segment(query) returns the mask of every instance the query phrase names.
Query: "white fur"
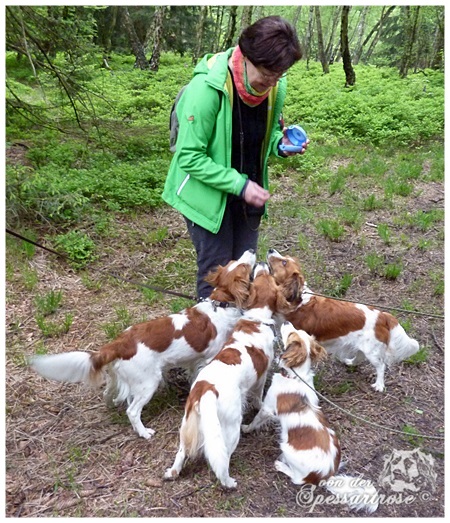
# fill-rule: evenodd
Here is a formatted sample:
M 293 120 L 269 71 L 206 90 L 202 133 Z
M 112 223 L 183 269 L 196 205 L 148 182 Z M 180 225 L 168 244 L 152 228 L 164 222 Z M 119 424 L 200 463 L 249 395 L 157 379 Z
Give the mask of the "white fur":
M 103 395 L 109 405 L 117 405 L 123 402 L 127 403 L 127 415 L 134 430 L 142 437 L 148 439 L 154 434 L 154 430 L 144 426 L 141 420 L 142 409 L 151 399 L 160 384 L 164 370 L 174 367 L 183 367 L 193 372 L 211 360 L 219 351 L 242 315 L 241 311 L 235 307 L 218 307 L 209 299 L 197 304 L 193 308 L 207 315 L 215 327 L 218 336 L 211 340 L 203 352 L 194 351 L 184 337 L 174 338 L 166 350 L 159 352 L 141 342 L 137 342 L 136 354 L 128 359 L 117 358 L 105 366 L 106 373 L 100 371 L 95 373 L 91 363 L 92 354 L 85 352 L 70 352 L 56 355 L 34 356 L 29 361 L 31 367 L 45 378 L 66 382 L 83 382 L 93 385 L 98 384 L 101 378 L 106 378 L 107 385 Z M 186 310 L 169 316 L 176 330 L 181 330 L 189 321 Z M 255 263 L 255 253 L 249 249 L 233 266 L 237 267 L 240 263 L 249 264 L 252 268 Z M 130 327 L 125 332 L 130 333 Z
M 280 425 L 280 447 L 282 452 L 280 456 L 275 462 L 275 468 L 289 477 L 294 484 L 300 485 L 305 484 L 305 478 L 312 473 L 317 473 L 324 478 L 319 483 L 355 510 L 364 510 L 369 513 L 375 511 L 378 505 L 378 493 L 370 481 L 348 476 L 336 475 L 336 458 L 339 448 L 334 442 L 335 432 L 326 425 L 322 424 L 318 415 L 320 410 L 317 394 L 309 387 L 314 387 L 310 356 L 311 337 L 301 330 L 296 331 L 290 322 L 285 322 L 281 328 L 281 333 L 285 346 L 288 336 L 295 331 L 306 343 L 308 357 L 303 365 L 290 369 L 280 358 L 280 365 L 290 376 L 286 377 L 275 373 L 261 409 L 255 417 L 251 424 L 242 426 L 243 432 L 250 432 L 262 426 L 270 419 L 276 419 Z M 325 429 L 329 435 L 329 451 L 325 451 L 312 442 L 310 447 L 300 450 L 293 447 L 288 441 L 288 430 L 296 427 L 298 429 L 309 427 L 321 430 Z M 305 410 L 279 414 L 277 408 L 277 400 L 280 394 L 297 394 L 308 406 Z
M 385 386 L 384 377 L 386 368 L 392 364 L 400 362 L 416 353 L 420 349 L 417 341 L 409 337 L 401 325 L 396 325 L 390 332 L 390 338 L 387 344 L 376 338 L 375 331 L 375 325 L 382 312 L 368 307 L 362 304 L 347 303 L 348 309 L 355 307 L 362 311 L 365 317 L 365 325 L 359 330 L 351 330 L 345 334 L 335 338 L 323 339 L 314 332 L 314 328 L 310 329 L 309 334 L 315 335 L 319 343 L 326 349 L 328 353 L 347 365 L 357 365 L 367 360 L 373 365 L 376 371 L 376 380 L 371 386 L 377 391 L 383 391 Z M 303 287 L 302 300 L 296 310 L 306 313 L 309 302 L 313 299 L 313 293 L 305 282 Z M 290 256 L 283 256 L 274 249 L 270 249 L 267 258 L 270 267 L 271 260 L 282 260 L 295 265 L 300 269 L 297 261 Z M 306 328 L 301 319 L 296 320 L 296 313 L 292 312 L 287 318 L 298 329 Z M 319 296 L 314 308 L 314 314 L 319 318 L 321 309 L 321 299 Z M 344 324 L 346 309 L 342 309 L 342 323 L 335 326 L 337 331 L 341 331 Z M 328 306 L 333 303 L 339 304 L 337 300 L 327 299 Z M 321 318 L 321 322 L 326 322 L 326 318 Z
M 209 391 L 202 395 L 189 415 L 186 409 L 180 431 L 180 445 L 174 463 L 164 474 L 164 479 L 175 479 L 180 473 L 187 458 L 193 458 L 202 452 L 222 485 L 227 488 L 236 488 L 236 481 L 229 474 L 229 464 L 231 456 L 238 445 L 244 406 L 249 398 L 258 409 L 262 403 L 262 395 L 268 369 L 273 359 L 273 347 L 275 336 L 271 319 L 273 312 L 267 307 L 259 307 L 245 311 L 242 319 L 254 322 L 259 331 L 249 334 L 240 330 L 240 321 L 230 339 L 221 350 L 231 349 L 239 351 L 241 360 L 240 364 L 231 364 L 215 359 L 200 371 L 191 389 L 191 396 L 196 383 L 203 382 L 213 385 L 218 394 Z M 247 347 L 255 347 L 267 356 L 268 364 L 265 372 L 258 377 Z

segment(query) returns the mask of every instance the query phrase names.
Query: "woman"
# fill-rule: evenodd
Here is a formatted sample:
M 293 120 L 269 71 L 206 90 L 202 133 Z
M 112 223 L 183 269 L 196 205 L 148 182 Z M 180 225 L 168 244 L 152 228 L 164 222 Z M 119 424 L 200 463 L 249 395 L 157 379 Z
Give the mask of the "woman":
M 181 97 L 176 109 L 179 125 L 175 156 L 172 160 L 162 196 L 165 201 L 183 214 L 197 254 L 197 292 L 199 300 L 207 298 L 213 289 L 203 280 L 209 271 L 240 257 L 245 250 L 257 247 L 259 224 L 269 198 L 267 165 L 269 155 L 286 156 L 296 153 L 280 153 L 279 143 L 290 143 L 280 125 L 281 113 L 286 93 L 286 71 L 302 56 L 296 32 L 288 22 L 277 16 L 270 16 L 259 20 L 242 32 L 237 47 L 214 55 L 208 53 L 195 68 L 194 76 Z M 300 153 L 304 153 L 308 144 L 305 143 Z

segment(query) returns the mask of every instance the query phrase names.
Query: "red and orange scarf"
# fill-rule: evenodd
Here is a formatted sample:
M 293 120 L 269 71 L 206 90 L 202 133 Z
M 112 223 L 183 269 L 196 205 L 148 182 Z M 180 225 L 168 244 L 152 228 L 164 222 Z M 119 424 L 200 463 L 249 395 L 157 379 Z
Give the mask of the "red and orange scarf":
M 245 59 L 238 45 L 234 50 L 231 57 L 232 62 L 234 82 L 239 96 L 245 104 L 251 107 L 257 106 L 267 98 L 271 89 L 270 87 L 265 91 L 261 93 L 253 89 L 248 82 L 245 64 Z

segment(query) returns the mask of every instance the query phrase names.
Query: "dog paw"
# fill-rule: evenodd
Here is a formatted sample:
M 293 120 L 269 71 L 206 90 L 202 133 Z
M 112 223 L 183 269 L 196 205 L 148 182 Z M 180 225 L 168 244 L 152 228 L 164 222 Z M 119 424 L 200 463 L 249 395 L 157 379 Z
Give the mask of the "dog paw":
M 223 482 L 222 481 L 222 486 L 227 489 L 235 489 L 237 486 L 237 484 L 236 480 L 230 477 Z
M 155 432 L 153 429 L 149 428 L 144 428 L 143 430 L 139 430 L 138 433 L 140 437 L 144 437 L 143 438 L 148 440 L 151 439 Z
M 163 479 L 168 480 L 175 480 L 178 476 L 179 475 L 176 469 L 172 468 L 168 468 L 165 472 L 163 478 Z
M 384 384 L 381 384 L 376 382 L 371 385 L 371 386 L 375 391 L 382 392 L 384 391 Z

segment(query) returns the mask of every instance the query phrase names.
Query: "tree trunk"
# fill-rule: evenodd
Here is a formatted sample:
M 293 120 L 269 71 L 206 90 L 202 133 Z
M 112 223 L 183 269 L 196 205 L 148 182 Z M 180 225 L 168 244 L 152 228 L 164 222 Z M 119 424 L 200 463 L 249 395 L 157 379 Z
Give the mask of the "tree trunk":
M 155 8 L 155 13 L 153 37 L 153 43 L 152 54 L 149 62 L 149 66 L 150 70 L 154 71 L 158 71 L 159 67 L 161 50 L 161 44 L 163 33 L 163 27 L 164 17 L 166 6 L 160 6 Z
M 253 6 L 249 5 L 244 5 L 241 20 L 241 33 L 247 26 L 251 25 L 253 9 Z
M 119 7 L 117 6 L 108 6 L 102 14 L 101 21 L 98 27 L 98 45 L 102 48 L 103 54 L 103 59 L 106 60 L 108 56 L 111 51 L 112 43 L 112 36 L 116 25 Z
M 361 57 L 363 46 L 363 39 L 365 28 L 366 22 L 366 18 L 370 10 L 370 6 L 364 6 L 363 11 L 362 9 L 357 29 L 357 41 L 353 55 L 353 64 L 356 65 L 358 64 Z
M 220 47 L 220 37 L 223 18 L 223 17 L 225 6 L 218 6 L 217 9 L 216 13 L 215 28 L 214 43 L 212 51 L 213 52 L 215 53 L 219 51 Z
M 343 61 L 343 66 L 345 74 L 346 80 L 345 87 L 353 86 L 356 80 L 356 76 L 354 70 L 352 66 L 351 57 L 349 48 L 348 33 L 348 20 L 349 12 L 351 8 L 350 6 L 343 6 L 342 10 L 341 23 L 341 31 L 340 35 L 341 45 L 341 53 Z
M 135 66 L 142 70 L 149 69 L 149 63 L 146 58 L 143 46 L 139 39 L 137 35 L 131 18 L 127 7 L 122 7 L 123 11 L 123 23 L 129 38 L 132 51 L 136 59 Z
M 328 75 L 329 71 L 329 66 L 324 47 L 322 27 L 321 22 L 320 9 L 319 5 L 314 7 L 315 13 L 317 33 L 318 47 L 319 58 L 322 65 L 323 73 Z
M 333 51 L 335 35 L 336 29 L 338 25 L 339 20 L 341 16 L 341 12 L 342 6 L 336 6 L 334 11 L 332 25 L 328 40 L 328 43 L 325 52 L 326 58 L 329 64 L 334 61 L 333 55 L 334 55 Z
M 230 6 L 229 17 L 228 29 L 227 34 L 224 40 L 223 48 L 225 50 L 233 46 L 235 37 L 236 28 L 237 10 L 237 6 Z
M 296 29 L 301 19 L 301 17 L 302 5 L 299 5 L 296 9 L 294 13 L 292 24 L 295 29 Z
M 434 69 L 439 69 L 443 68 L 443 61 L 445 41 L 444 25 L 444 10 L 439 7 L 437 8 L 436 25 L 436 30 L 434 38 L 433 51 L 433 55 L 431 61 L 430 67 Z
M 314 6 L 310 6 L 309 11 L 309 16 L 307 29 L 307 33 L 305 39 L 305 46 L 306 64 L 306 68 L 309 69 L 309 63 L 311 52 L 311 45 L 313 32 L 314 12 Z
M 416 6 L 415 9 L 409 6 L 404 7 L 405 16 L 404 31 L 403 30 L 404 40 L 403 52 L 399 68 L 400 77 L 406 78 L 412 58 L 413 47 L 416 35 L 420 6 Z M 412 8 L 415 11 L 411 12 Z
M 364 55 L 363 60 L 364 64 L 368 62 L 382 34 L 384 27 L 384 25 L 388 18 L 390 14 L 395 8 L 397 6 L 392 6 L 387 9 L 383 6 L 381 15 L 380 19 L 371 30 L 366 38 L 363 43 L 362 47 L 364 48 L 374 34 L 375 32 L 375 35 L 368 49 Z
M 208 5 L 203 5 L 200 11 L 200 15 L 196 30 L 197 38 L 197 44 L 195 50 L 193 54 L 193 58 L 192 60 L 194 65 L 196 64 L 202 52 L 204 36 L 206 21 L 208 14 Z

